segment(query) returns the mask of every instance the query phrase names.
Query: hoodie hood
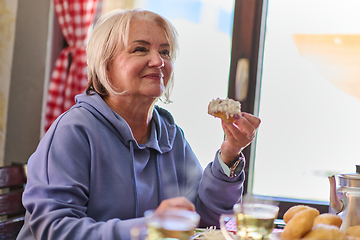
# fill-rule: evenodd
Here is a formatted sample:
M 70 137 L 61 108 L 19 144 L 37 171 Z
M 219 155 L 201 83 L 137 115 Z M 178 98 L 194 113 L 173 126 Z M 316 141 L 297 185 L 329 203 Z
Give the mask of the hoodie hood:
M 153 148 L 162 154 L 170 151 L 173 146 L 176 134 L 176 125 L 172 116 L 168 111 L 155 105 L 151 122 L 151 134 L 146 144 L 142 145 L 139 145 L 134 138 L 131 129 L 125 120 L 108 106 L 99 94 L 95 93 L 88 95 L 85 93 L 75 96 L 75 104 L 72 108 L 81 107 L 86 109 L 90 112 L 100 121 L 105 125 L 114 131 L 124 145 L 130 148 L 130 146 L 136 149 Z

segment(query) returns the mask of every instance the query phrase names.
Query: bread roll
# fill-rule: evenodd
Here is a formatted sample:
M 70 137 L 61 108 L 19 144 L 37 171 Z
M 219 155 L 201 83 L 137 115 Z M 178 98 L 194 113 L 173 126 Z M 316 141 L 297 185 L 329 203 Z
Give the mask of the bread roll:
M 340 229 L 339 227 L 331 225 L 325 224 L 321 224 L 319 223 L 312 228 L 311 231 L 306 234 L 302 239 L 326 240 L 341 240 L 345 238 L 345 232 L 341 230 Z
M 241 106 L 240 102 L 229 99 L 228 98 L 223 100 L 219 98 L 218 98 L 211 101 L 208 106 L 208 113 L 213 116 L 221 119 L 227 122 L 234 122 L 235 120 L 234 115 L 238 115 L 239 118 L 241 115 Z
M 359 237 L 360 239 L 360 225 L 355 225 L 357 226 L 352 226 L 347 229 L 346 231 L 346 235 L 355 237 Z
M 298 239 L 302 238 L 304 235 L 311 231 L 314 221 L 315 217 L 319 215 L 319 211 L 317 209 L 309 207 L 310 208 L 301 211 L 295 214 L 286 225 L 281 235 L 281 239 L 283 240 L 288 239 L 286 240 Z
M 307 209 L 313 209 L 317 210 L 316 209 L 309 206 L 303 205 L 297 205 L 290 207 L 285 213 L 283 216 L 283 219 L 285 223 L 288 223 L 295 214 Z M 317 212 L 319 213 L 318 215 L 321 213 Z
M 320 216 L 315 217 L 314 222 L 314 226 L 318 224 L 323 224 L 336 226 L 340 228 L 342 223 L 342 219 L 338 216 L 334 214 L 326 213 L 322 214 L 318 215 Z

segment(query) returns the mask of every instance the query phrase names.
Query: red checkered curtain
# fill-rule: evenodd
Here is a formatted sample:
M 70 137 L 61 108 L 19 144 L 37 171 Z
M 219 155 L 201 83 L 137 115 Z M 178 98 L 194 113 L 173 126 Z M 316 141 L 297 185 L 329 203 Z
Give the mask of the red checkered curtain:
M 93 21 L 98 0 L 53 0 L 54 4 L 54 8 L 63 34 L 69 46 L 63 49 L 55 63 L 55 66 L 51 76 L 48 92 L 46 108 L 44 130 L 46 132 L 55 119 L 62 113 L 70 108 L 74 103 L 74 96 L 83 92 L 87 86 L 86 57 L 86 41 L 89 29 Z M 69 67 L 69 55 L 71 55 L 71 64 Z

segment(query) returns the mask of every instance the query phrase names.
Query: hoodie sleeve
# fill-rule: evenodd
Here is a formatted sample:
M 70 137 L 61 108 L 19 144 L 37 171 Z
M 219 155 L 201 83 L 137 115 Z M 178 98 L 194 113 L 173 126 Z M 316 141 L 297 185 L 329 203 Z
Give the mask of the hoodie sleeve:
M 235 177 L 231 178 L 226 175 L 219 161 L 221 161 L 218 157 L 218 153 L 216 153 L 214 161 L 208 164 L 204 171 L 203 176 L 200 182 L 198 193 L 199 197 L 197 201 L 197 210 L 201 216 L 200 227 L 215 226 L 219 227 L 219 218 L 221 214 L 231 214 L 233 213 L 232 209 L 233 205 L 241 200 L 243 189 L 243 184 L 245 177 L 243 169 L 244 167 L 244 160 L 237 167 L 241 169 L 240 174 Z

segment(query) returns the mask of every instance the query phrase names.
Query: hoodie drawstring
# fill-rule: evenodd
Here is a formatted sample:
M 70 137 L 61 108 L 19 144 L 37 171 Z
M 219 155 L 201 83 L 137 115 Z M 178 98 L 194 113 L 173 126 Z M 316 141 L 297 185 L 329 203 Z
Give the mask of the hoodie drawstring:
M 130 141 L 130 153 L 131 157 L 132 171 L 132 185 L 134 193 L 135 207 L 135 217 L 138 218 L 139 216 L 139 202 L 137 192 L 136 182 L 135 177 L 135 171 L 134 154 L 133 143 L 134 142 Z
M 157 186 L 158 192 L 157 190 L 158 198 L 158 204 L 159 206 L 161 202 L 162 192 L 161 184 L 160 171 L 160 165 L 158 160 L 158 156 L 160 155 L 156 154 L 155 150 L 153 150 L 153 154 L 157 155 L 156 156 L 155 160 L 156 162 L 156 168 L 157 182 Z

